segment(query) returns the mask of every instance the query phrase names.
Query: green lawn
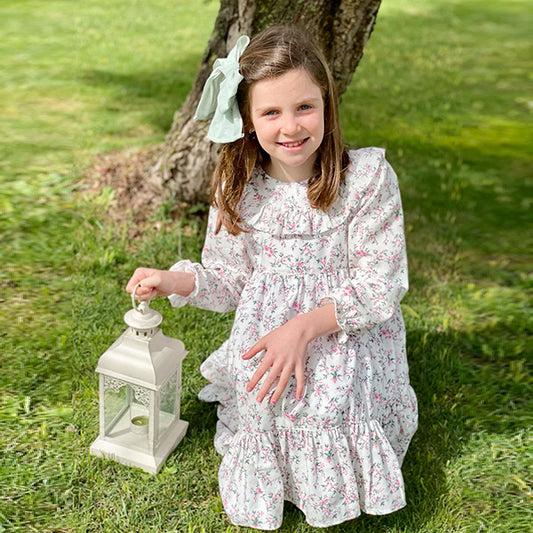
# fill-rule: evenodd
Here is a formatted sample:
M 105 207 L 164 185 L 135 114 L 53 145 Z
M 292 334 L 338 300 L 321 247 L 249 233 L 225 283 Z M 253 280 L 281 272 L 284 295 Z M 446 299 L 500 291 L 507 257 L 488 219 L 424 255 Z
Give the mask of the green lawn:
M 174 311 L 164 299 L 152 304 L 164 314 L 163 331 L 184 341 L 189 353 L 184 365 L 182 417 L 191 423 L 186 437 L 157 476 L 90 457 L 87 449 L 98 433 L 98 400 L 95 367 L 99 356 L 124 328 L 122 316 L 131 303 L 122 287 L 138 264 L 169 266 L 178 254 L 178 234 L 182 234 L 182 256 L 199 259 L 204 221 L 197 215 L 178 221 L 168 220 L 165 208 L 157 211 L 137 238 L 104 216 L 115 205 L 111 189 L 92 196 L 79 183 L 96 155 L 113 150 L 153 146 L 164 139 L 174 112 L 185 98 L 217 14 L 218 2 L 199 0 L 87 0 L 28 0 L 0 3 L 0 281 L 0 532 L 239 532 L 225 518 L 218 492 L 217 470 L 220 459 L 211 445 L 216 421 L 215 407 L 195 398 L 203 384 L 198 364 L 227 336 L 233 317 L 187 308 Z M 412 533 L 431 532 L 524 532 L 532 521 L 531 370 L 531 183 L 527 181 L 532 163 L 530 5 L 524 0 L 384 0 L 371 40 L 342 103 L 343 126 L 350 145 L 383 145 L 399 177 L 403 195 L 409 253 L 411 289 L 404 301 L 412 382 L 419 399 L 420 425 L 404 464 L 409 506 L 393 515 L 362 518 L 327 531 Z M 306 525 L 301 512 L 287 505 L 282 533 L 322 531 Z

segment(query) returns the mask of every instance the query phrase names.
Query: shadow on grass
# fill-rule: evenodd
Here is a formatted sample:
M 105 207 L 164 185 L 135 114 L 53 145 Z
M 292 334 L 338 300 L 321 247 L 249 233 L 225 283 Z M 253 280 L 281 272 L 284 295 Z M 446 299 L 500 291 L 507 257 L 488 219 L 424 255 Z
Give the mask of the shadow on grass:
M 167 70 L 145 71 L 128 74 L 97 69 L 84 71 L 80 75 L 80 79 L 88 85 L 108 89 L 107 99 L 104 103 L 104 108 L 108 111 L 113 111 L 117 113 L 130 113 L 134 110 L 141 110 L 143 114 L 140 123 L 149 123 L 166 133 L 170 127 L 173 115 L 183 103 L 184 97 L 190 90 L 194 71 L 194 67 L 189 67 L 191 60 L 180 61 L 180 68 L 171 68 Z

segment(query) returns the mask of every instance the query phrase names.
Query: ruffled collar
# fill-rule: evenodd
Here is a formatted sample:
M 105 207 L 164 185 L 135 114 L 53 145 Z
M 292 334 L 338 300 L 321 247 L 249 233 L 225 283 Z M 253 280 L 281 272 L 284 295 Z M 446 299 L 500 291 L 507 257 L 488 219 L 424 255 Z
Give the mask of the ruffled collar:
M 326 212 L 316 208 L 312 208 L 307 197 L 308 181 L 291 183 L 283 182 L 269 176 L 261 168 L 255 170 L 250 181 L 246 186 L 239 205 L 239 212 L 244 223 L 244 229 L 258 231 L 281 237 L 304 236 L 315 236 L 327 233 L 343 225 L 358 206 L 361 190 L 358 185 L 363 185 L 358 178 L 357 167 L 365 150 L 372 150 L 374 154 L 377 149 L 364 149 L 350 152 L 351 164 L 344 181 L 340 186 L 338 195 L 330 209 Z M 384 152 L 380 150 L 382 157 Z

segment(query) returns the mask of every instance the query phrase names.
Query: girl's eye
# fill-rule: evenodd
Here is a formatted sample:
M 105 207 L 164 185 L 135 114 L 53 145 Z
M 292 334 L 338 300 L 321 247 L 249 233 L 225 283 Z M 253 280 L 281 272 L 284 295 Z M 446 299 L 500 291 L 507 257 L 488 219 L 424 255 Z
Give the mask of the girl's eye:
M 264 115 L 268 116 L 272 116 L 276 114 L 278 112 L 274 110 L 270 110 L 264 113 L 266 114 Z
M 304 110 L 308 110 L 311 109 L 311 105 L 307 104 L 302 104 L 300 107 L 300 109 L 306 111 Z

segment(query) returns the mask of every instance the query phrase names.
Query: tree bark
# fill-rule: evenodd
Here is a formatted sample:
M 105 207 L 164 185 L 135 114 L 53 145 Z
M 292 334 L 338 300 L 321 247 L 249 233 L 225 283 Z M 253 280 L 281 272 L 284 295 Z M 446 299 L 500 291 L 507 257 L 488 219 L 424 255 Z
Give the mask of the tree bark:
M 208 126 L 208 121 L 194 121 L 193 116 L 205 82 L 217 57 L 225 57 L 234 45 L 239 36 L 243 34 L 251 35 L 262 29 L 275 23 L 297 23 L 303 26 L 314 36 L 325 52 L 340 96 L 344 93 L 363 54 L 363 49 L 372 31 L 381 0 L 221 0 L 220 9 L 192 89 L 182 107 L 175 114 L 172 126 L 162 147 L 161 152 L 148 177 L 150 185 L 164 197 L 173 197 L 182 203 L 208 202 L 211 177 L 216 161 L 218 147 L 205 138 Z

